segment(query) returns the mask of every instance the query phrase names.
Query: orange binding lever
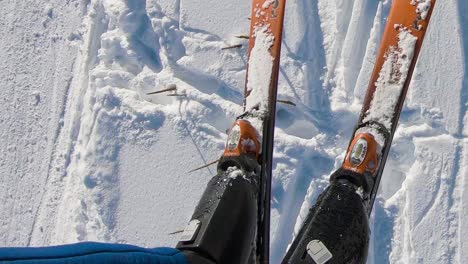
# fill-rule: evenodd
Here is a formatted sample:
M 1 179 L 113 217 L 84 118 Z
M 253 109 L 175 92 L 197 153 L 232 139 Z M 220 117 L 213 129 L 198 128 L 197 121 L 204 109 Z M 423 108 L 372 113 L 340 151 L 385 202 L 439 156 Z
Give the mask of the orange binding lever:
M 379 163 L 379 145 L 372 134 L 363 132 L 365 133 L 358 133 L 355 137 L 351 144 L 344 162 L 343 167 L 345 169 L 357 172 L 363 174 L 366 172 L 370 173 L 374 176 L 378 169 Z
M 259 139 L 259 136 L 256 130 L 249 121 L 240 119 L 235 122 L 233 126 L 229 131 L 228 138 L 223 156 L 227 157 L 238 156 L 242 154 L 250 154 L 254 155 L 257 160 L 259 159 L 261 146 Z

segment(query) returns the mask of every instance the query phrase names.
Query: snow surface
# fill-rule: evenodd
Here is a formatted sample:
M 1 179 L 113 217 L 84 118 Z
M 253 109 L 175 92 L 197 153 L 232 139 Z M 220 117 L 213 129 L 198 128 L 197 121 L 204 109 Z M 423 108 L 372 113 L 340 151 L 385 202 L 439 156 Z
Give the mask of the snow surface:
M 249 32 L 250 1 L 238 0 L 195 1 L 183 0 L 158 0 L 134 1 L 114 0 L 24 1 L 2 0 L 0 7 L 0 85 L 0 136 L 0 246 L 47 245 L 88 240 L 123 242 L 152 247 L 175 245 L 179 236 L 169 234 L 184 228 L 215 168 L 211 167 L 189 174 L 190 170 L 217 159 L 222 152 L 228 129 L 237 115 L 241 114 L 245 76 L 247 40 L 235 37 Z M 372 221 L 372 237 L 369 263 L 468 263 L 468 133 L 468 15 L 468 1 L 438 1 L 420 56 L 384 174 Z M 328 175 L 341 164 L 362 102 L 391 4 L 390 0 L 326 0 L 308 1 L 288 0 L 278 98 L 294 102 L 297 107 L 279 103 L 277 111 L 272 210 L 272 263 L 278 263 L 317 195 L 326 187 Z M 145 95 L 175 85 L 179 96 Z M 242 48 L 225 50 L 221 48 L 242 43 Z

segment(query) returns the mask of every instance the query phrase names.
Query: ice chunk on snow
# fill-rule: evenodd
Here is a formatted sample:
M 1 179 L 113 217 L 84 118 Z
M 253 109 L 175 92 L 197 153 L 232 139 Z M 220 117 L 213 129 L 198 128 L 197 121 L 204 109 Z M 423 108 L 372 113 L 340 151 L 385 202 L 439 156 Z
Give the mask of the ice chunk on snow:
M 431 0 L 412 0 L 411 3 L 413 5 L 417 5 L 417 7 L 416 12 L 421 15 L 421 19 L 425 20 L 426 19 L 431 6 Z
M 241 169 L 237 167 L 233 166 L 228 168 L 225 173 L 226 173 L 227 177 L 234 180 L 238 178 L 236 177 L 241 177 L 245 180 L 249 182 L 251 181 L 251 177 L 255 176 L 255 173 L 247 173 L 245 172 Z M 226 181 L 226 179 L 222 180 L 225 181 Z
M 235 179 L 239 176 L 243 177 L 245 176 L 242 170 L 237 167 L 229 167 L 226 171 L 227 174 L 229 178 Z

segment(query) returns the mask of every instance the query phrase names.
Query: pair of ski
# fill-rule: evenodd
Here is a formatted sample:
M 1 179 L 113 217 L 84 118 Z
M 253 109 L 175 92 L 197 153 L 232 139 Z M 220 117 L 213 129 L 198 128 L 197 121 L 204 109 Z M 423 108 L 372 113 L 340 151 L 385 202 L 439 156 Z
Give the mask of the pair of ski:
M 394 0 L 362 109 L 358 123 L 355 128 L 342 166 L 339 171 L 334 173 L 332 178 L 346 177 L 351 182 L 362 188 L 361 193 L 366 213 L 370 215 L 402 108 L 411 78 L 423 41 L 432 11 L 436 0 Z M 226 148 L 218 168 L 232 174 L 236 166 L 243 169 L 236 172 L 244 177 L 253 173 L 259 187 L 257 215 L 256 241 L 254 257 L 259 263 L 269 263 L 270 229 L 270 211 L 273 144 L 279 67 L 285 5 L 286 0 L 253 0 L 250 32 L 249 53 L 245 91 L 244 112 L 235 122 L 229 133 Z M 326 263 L 332 256 L 326 256 L 321 260 L 313 259 L 318 263 Z M 251 160 L 255 160 L 257 164 L 252 164 Z M 245 167 L 251 168 L 245 171 Z

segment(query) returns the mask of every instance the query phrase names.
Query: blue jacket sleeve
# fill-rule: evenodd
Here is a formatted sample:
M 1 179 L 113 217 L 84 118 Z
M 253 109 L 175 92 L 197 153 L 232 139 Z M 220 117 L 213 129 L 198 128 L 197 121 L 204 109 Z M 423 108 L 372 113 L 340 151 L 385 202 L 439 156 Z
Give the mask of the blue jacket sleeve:
M 0 264 L 6 264 L 10 263 L 19 264 L 30 264 L 35 263 L 42 264 L 51 263 L 55 264 L 64 263 L 70 264 L 87 263 L 99 263 L 132 264 L 136 263 L 167 264 L 189 264 L 184 255 L 176 249 L 170 248 L 161 248 L 147 249 L 129 245 L 87 242 L 68 245 L 33 248 L 0 248 Z

